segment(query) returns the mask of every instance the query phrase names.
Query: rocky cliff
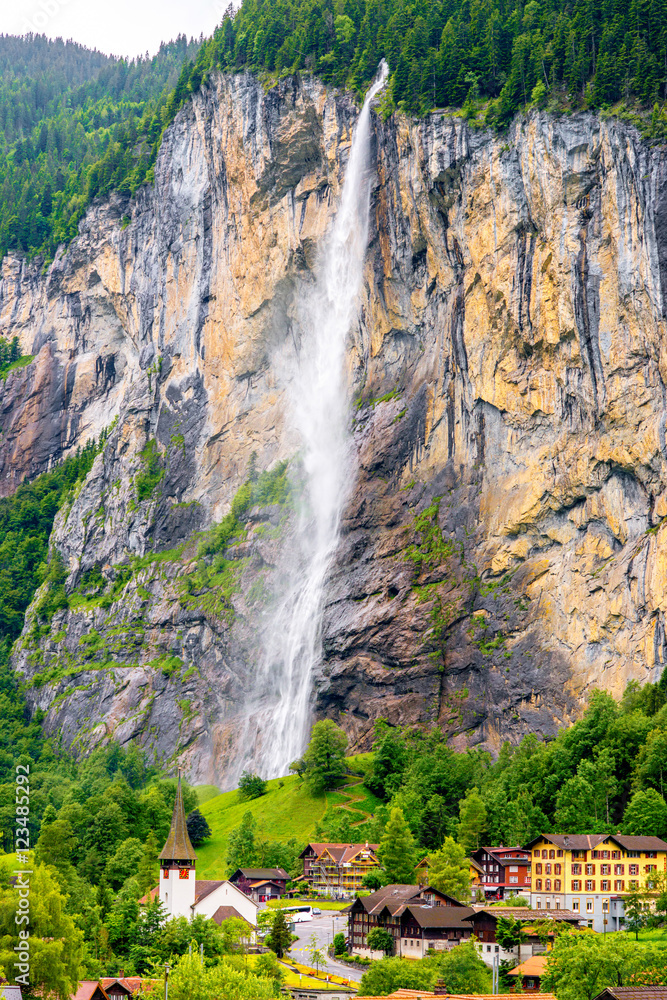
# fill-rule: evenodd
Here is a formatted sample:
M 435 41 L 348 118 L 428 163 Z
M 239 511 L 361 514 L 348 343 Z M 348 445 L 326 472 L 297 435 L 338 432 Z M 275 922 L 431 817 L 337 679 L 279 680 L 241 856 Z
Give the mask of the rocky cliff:
M 357 747 L 367 746 L 378 715 L 395 723 L 438 722 L 459 746 L 482 743 L 492 749 L 529 731 L 548 733 L 577 716 L 592 685 L 620 694 L 629 679 L 655 679 L 667 658 L 667 443 L 665 437 L 667 270 L 667 156 L 621 123 L 588 115 L 554 118 L 535 112 L 502 135 L 470 130 L 462 119 L 434 113 L 422 122 L 374 117 L 375 182 L 361 311 L 348 351 L 357 473 L 328 590 L 323 629 L 324 661 L 315 683 L 314 711 L 340 721 Z M 90 210 L 76 239 L 45 272 L 38 264 L 6 257 L 0 284 L 0 331 L 36 359 L 6 379 L 0 416 L 0 482 L 3 493 L 91 438 L 106 437 L 89 478 L 55 523 L 52 552 L 66 570 L 70 607 L 44 622 L 36 598 L 13 657 L 35 707 L 47 709 L 45 729 L 84 750 L 104 738 L 137 739 L 167 761 L 178 756 L 194 781 L 228 782 L 244 753 L 259 643 L 290 537 L 295 503 L 279 462 L 296 458 L 284 414 L 295 303 L 335 212 L 357 110 L 351 99 L 309 79 L 284 81 L 266 93 L 251 76 L 218 77 L 183 109 L 162 142 L 154 183 L 131 202 L 116 196 Z M 230 537 L 221 523 L 233 500 L 242 528 Z

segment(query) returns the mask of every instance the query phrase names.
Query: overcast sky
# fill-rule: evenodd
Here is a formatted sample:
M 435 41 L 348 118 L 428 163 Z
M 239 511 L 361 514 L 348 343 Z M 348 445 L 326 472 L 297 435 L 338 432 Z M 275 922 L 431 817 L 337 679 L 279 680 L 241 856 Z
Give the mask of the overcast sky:
M 162 41 L 167 41 L 182 33 L 188 36 L 210 35 L 221 19 L 228 0 L 0 0 L 0 34 L 23 34 L 29 31 L 43 33 L 50 37 L 71 38 L 80 43 L 109 54 L 130 57 L 148 52 L 154 55 Z

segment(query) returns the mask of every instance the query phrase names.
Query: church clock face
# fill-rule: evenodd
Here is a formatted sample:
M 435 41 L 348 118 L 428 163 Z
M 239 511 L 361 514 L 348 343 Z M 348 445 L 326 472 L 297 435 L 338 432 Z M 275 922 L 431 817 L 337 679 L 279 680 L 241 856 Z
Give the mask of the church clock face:
M 179 869 L 179 879 L 188 879 L 189 877 L 189 873 L 190 869 L 189 868 Z

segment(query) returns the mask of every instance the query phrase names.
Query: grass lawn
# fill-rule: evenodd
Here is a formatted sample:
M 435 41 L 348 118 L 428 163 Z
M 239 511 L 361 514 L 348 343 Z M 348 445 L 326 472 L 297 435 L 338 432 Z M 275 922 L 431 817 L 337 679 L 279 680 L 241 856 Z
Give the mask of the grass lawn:
M 656 928 L 654 929 L 645 929 L 639 931 L 639 935 L 638 944 L 652 944 L 654 943 L 667 944 L 667 928 Z M 635 941 L 635 937 L 634 933 L 626 932 L 628 939 Z
M 347 793 L 334 792 L 315 798 L 295 774 L 286 777 L 269 781 L 266 794 L 254 800 L 241 800 L 237 790 L 219 793 L 215 786 L 197 786 L 197 791 L 201 811 L 209 823 L 213 836 L 204 846 L 197 848 L 197 876 L 201 879 L 225 878 L 227 874 L 226 861 L 227 840 L 232 830 L 240 825 L 243 815 L 249 811 L 257 820 L 257 831 L 269 839 L 284 840 L 294 837 L 305 845 L 314 836 L 316 823 L 322 818 L 326 808 L 349 804 L 361 820 L 382 803 L 359 783 Z M 350 758 L 350 767 L 360 771 L 363 762 L 369 755 Z M 359 802 L 350 800 L 359 796 Z
M 221 794 L 220 790 L 217 786 L 211 785 L 200 785 L 194 787 L 198 800 L 200 806 L 208 800 Z
M 295 905 L 305 905 L 309 904 L 322 910 L 326 910 L 339 911 L 350 905 L 355 900 L 338 901 L 319 898 L 316 897 L 311 899 L 300 899 L 292 901 L 288 900 L 281 901 L 279 900 L 273 900 L 267 901 L 266 906 L 270 908 L 277 908 L 281 906 L 288 907 Z
M 295 971 L 292 967 L 281 962 L 281 968 L 285 977 L 283 982 L 285 986 L 290 987 L 300 986 L 320 989 L 318 990 L 336 989 L 336 984 L 332 983 L 328 985 L 321 978 L 309 975 L 304 972 Z M 251 968 L 256 960 L 257 956 L 250 954 L 247 958 L 247 963 Z M 343 984 L 344 980 L 338 979 L 338 985 Z M 355 987 L 354 981 L 350 986 Z

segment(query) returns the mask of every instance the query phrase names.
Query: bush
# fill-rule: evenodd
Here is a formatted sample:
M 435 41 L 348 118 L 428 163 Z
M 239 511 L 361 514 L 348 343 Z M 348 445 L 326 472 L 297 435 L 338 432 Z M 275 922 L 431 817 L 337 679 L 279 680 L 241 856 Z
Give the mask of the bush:
M 239 794 L 242 799 L 254 799 L 260 797 L 266 793 L 267 781 L 263 779 L 258 775 L 252 774 L 244 770 L 239 783 Z

